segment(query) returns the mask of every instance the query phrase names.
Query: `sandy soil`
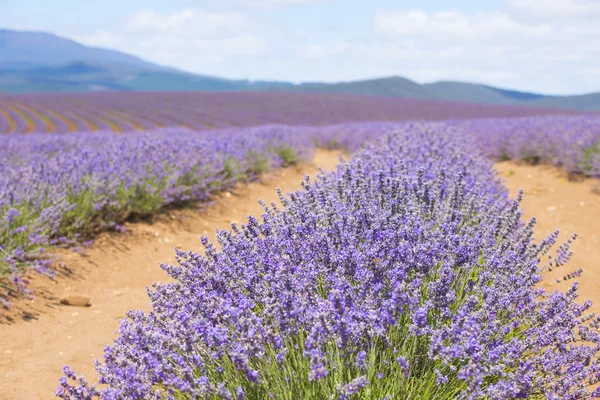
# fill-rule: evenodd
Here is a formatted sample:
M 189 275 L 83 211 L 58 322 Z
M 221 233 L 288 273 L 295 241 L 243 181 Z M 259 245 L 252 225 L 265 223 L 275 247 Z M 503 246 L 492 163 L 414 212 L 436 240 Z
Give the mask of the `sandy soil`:
M 300 189 L 303 176 L 307 174 L 314 175 L 319 167 L 327 170 L 332 169 L 339 163 L 339 152 L 317 151 L 312 163 L 275 172 L 263 177 L 262 181 L 240 186 L 234 191 L 218 195 L 214 204 L 203 210 L 179 210 L 156 218 L 151 222 L 127 223 L 128 234 L 103 234 L 88 250 L 85 257 L 68 250 L 61 253 L 62 259 L 72 272 L 62 274 L 55 281 L 34 277 L 32 284 L 36 294 L 33 302 L 17 302 L 11 315 L 0 323 L 0 399 L 52 399 L 63 365 L 69 365 L 79 373 L 83 373 L 90 382 L 97 381 L 92 360 L 101 356 L 104 345 L 113 342 L 120 321 L 129 309 L 149 310 L 149 302 L 144 288 L 155 282 L 165 282 L 169 277 L 159 267 L 159 262 L 174 263 L 174 248 L 201 250 L 199 235 L 203 234 L 214 240 L 215 229 L 229 229 L 232 222 L 243 223 L 248 215 L 261 216 L 263 209 L 257 202 L 260 197 L 267 202 L 277 201 L 276 188 L 281 188 L 285 193 Z M 59 305 L 59 298 L 71 294 L 82 294 L 91 298 L 92 305 L 86 308 Z
M 497 163 L 496 167 L 513 197 L 517 194 L 519 189 L 524 189 L 524 198 L 522 204 L 524 211 L 524 217 L 528 220 L 534 216 L 537 220 L 535 237 L 538 241 L 558 229 L 561 233 L 557 244 L 562 244 L 575 232 L 578 236 L 570 249 L 575 253 L 567 264 L 544 275 L 542 286 L 549 290 L 566 291 L 576 280 L 580 285 L 579 301 L 593 300 L 592 310 L 600 315 L 600 196 L 597 192 L 598 182 L 590 179 L 575 182 L 568 180 L 565 173 L 555 168 L 547 166 L 537 166 L 517 165 L 511 162 Z M 563 276 L 580 268 L 584 269 L 582 276 L 564 282 Z M 560 279 L 560 284 L 555 280 Z
M 249 214 L 260 215 L 262 210 L 255 200 L 261 198 L 268 202 L 276 200 L 275 188 L 280 187 L 286 192 L 299 189 L 302 175 L 316 173 L 317 165 L 330 170 L 339 162 L 339 154 L 320 150 L 311 164 L 279 171 L 264 177 L 262 182 L 240 187 L 231 193 L 225 193 L 217 197 L 215 204 L 204 210 L 181 210 L 157 217 L 153 221 L 127 224 L 128 233 L 117 235 L 103 234 L 84 256 L 67 250 L 60 255 L 70 269 L 53 281 L 34 277 L 32 285 L 37 294 L 34 301 L 17 303 L 9 319 L 0 320 L 0 399 L 51 399 L 63 366 L 68 364 L 91 381 L 96 381 L 92 360 L 101 356 L 104 344 L 111 342 L 118 327 L 118 321 L 131 308 L 147 310 L 150 306 L 144 289 L 153 282 L 166 280 L 167 276 L 159 267 L 159 262 L 174 262 L 174 247 L 186 249 L 200 249 L 198 235 L 203 233 L 213 240 L 215 228 L 228 229 L 232 222 L 242 223 Z M 522 187 L 525 192 L 524 206 L 526 218 L 538 217 L 537 239 L 561 227 L 563 240 L 576 231 L 580 235 L 572 248 L 576 253 L 569 265 L 555 271 L 544 280 L 544 286 L 564 291 L 571 282 L 556 283 L 555 279 L 579 268 L 585 269 L 581 279 L 581 298 L 594 300 L 600 310 L 600 274 L 600 195 L 593 193 L 594 181 L 571 182 L 560 172 L 552 168 L 524 166 L 501 162 L 496 166 L 513 196 Z M 64 306 L 58 303 L 59 298 L 69 294 L 81 294 L 91 297 L 92 306 L 84 308 Z

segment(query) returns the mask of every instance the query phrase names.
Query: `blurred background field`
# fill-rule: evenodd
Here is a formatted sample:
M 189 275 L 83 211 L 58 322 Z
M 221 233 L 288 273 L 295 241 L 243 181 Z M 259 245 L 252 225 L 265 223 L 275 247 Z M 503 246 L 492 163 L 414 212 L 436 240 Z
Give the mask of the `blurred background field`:
M 390 98 L 386 97 L 332 94 L 255 93 L 153 92 L 110 92 L 106 93 L 49 94 L 0 95 L 0 131 L 4 133 L 54 133 L 102 131 L 129 132 L 175 127 L 199 130 L 249 126 L 274 123 L 296 125 L 322 125 L 353 121 L 439 120 L 457 118 L 477 118 L 578 113 L 561 110 L 515 106 L 503 106 L 435 100 Z

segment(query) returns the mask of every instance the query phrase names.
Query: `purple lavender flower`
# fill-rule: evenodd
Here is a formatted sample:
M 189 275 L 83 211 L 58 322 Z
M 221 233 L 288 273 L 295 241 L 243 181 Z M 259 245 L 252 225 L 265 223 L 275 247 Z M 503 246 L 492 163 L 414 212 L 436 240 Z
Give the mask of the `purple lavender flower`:
M 410 366 L 408 360 L 404 357 L 397 357 L 396 360 L 404 376 L 407 377 L 409 376 Z

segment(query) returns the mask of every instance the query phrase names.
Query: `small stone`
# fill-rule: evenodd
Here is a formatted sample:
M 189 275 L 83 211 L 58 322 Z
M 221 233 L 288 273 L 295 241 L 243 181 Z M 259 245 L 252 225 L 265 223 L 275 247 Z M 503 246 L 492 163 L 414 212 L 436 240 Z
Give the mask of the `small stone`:
M 12 350 L 6 350 L 5 349 L 4 354 L 12 354 Z
M 586 204 L 584 202 L 580 202 L 580 206 L 584 206 Z
M 551 207 L 547 207 L 547 211 L 552 211 L 556 210 L 556 207 L 554 206 L 549 206 Z
M 229 192 L 226 192 L 225 195 L 226 197 L 230 197 L 233 195 Z
M 61 299 L 60 302 L 61 304 L 66 305 L 78 307 L 86 307 L 91 305 L 91 302 L 89 297 L 77 295 L 70 295 Z

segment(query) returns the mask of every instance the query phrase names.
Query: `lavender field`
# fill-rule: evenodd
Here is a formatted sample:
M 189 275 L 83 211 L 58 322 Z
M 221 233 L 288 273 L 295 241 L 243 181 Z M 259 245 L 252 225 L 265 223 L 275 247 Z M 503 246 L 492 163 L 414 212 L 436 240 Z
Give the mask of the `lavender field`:
M 245 225 L 217 233 L 220 250 L 203 238 L 204 254 L 177 250 L 179 265 L 163 267 L 177 283 L 156 286 L 150 291 L 153 313 L 131 311 L 122 323 L 118 340 L 104 351 L 104 360 L 97 365 L 101 385 L 90 384 L 66 366 L 56 394 L 63 399 L 124 399 L 169 398 L 276 399 L 519 398 L 577 399 L 600 395 L 595 389 L 599 376 L 600 320 L 590 314 L 591 303 L 577 299 L 577 284 L 565 293 L 543 291 L 538 285 L 545 271 L 564 266 L 570 257 L 569 242 L 555 248 L 556 234 L 540 242 L 532 240 L 536 221 L 523 221 L 518 199 L 511 201 L 491 162 L 510 159 L 531 164 L 552 164 L 574 175 L 600 178 L 600 117 L 591 115 L 528 115 L 525 108 L 514 116 L 508 108 L 490 108 L 489 115 L 469 109 L 398 109 L 388 104 L 377 111 L 383 121 L 393 114 L 407 121 L 369 122 L 376 106 L 356 115 L 357 122 L 331 123 L 347 120 L 355 104 L 336 107 L 294 108 L 290 115 L 280 114 L 282 124 L 212 130 L 191 126 L 146 125 L 132 135 L 115 134 L 110 124 L 90 133 L 78 125 L 75 134 L 0 135 L 0 291 L 4 306 L 28 291 L 25 278 L 30 268 L 51 276 L 56 267 L 52 250 L 58 247 L 81 247 L 103 230 L 120 230 L 125 220 L 209 200 L 212 194 L 255 179 L 266 171 L 310 160 L 316 148 L 342 149 L 352 157 L 335 171 L 304 182 L 304 190 L 282 198 L 284 210 L 266 206 L 262 219 L 250 217 Z M 233 124 L 253 124 L 241 113 Z M 266 108 L 256 121 L 267 120 L 273 109 Z M 430 121 L 411 121 L 413 112 Z M 315 124 L 305 124 L 309 114 Z
M 24 268 L 31 265 L 41 272 L 46 272 L 52 260 L 45 255 L 48 246 L 81 245 L 100 231 L 119 228 L 119 224 L 131 217 L 149 215 L 169 206 L 208 200 L 211 194 L 229 187 L 240 180 L 251 180 L 270 169 L 308 159 L 316 147 L 339 148 L 353 152 L 369 140 L 388 133 L 420 126 L 430 128 L 432 137 L 440 127 L 458 137 L 473 141 L 488 158 L 499 161 L 511 159 L 521 162 L 554 164 L 575 175 L 600 177 L 600 117 L 586 116 L 550 116 L 451 120 L 444 122 L 356 122 L 318 127 L 304 126 L 268 125 L 251 128 L 220 129 L 217 134 L 180 128 L 167 128 L 130 135 L 80 132 L 76 135 L 55 135 L 31 134 L 24 136 L 0 136 L 0 174 L 1 248 L 4 254 L 0 267 L 0 275 L 14 283 L 13 287 L 4 285 L 3 302 L 14 289 L 25 290 L 19 276 Z
M 600 0 L 415 2 L 346 0 L 104 1 L 0 1 L 0 400 L 58 399 L 75 400 L 600 400 Z
M 100 386 L 95 387 L 66 366 L 56 394 L 63 399 L 117 398 L 326 399 L 506 399 L 523 398 L 576 399 L 600 396 L 596 386 L 600 372 L 598 320 L 589 311 L 591 303 L 578 300 L 576 283 L 566 293 L 545 291 L 537 286 L 546 271 L 564 266 L 570 257 L 569 241 L 555 249 L 556 234 L 538 242 L 532 240 L 536 221 L 523 222 L 518 199 L 511 200 L 480 145 L 483 131 L 468 134 L 469 121 L 444 123 L 364 124 L 297 130 L 294 137 L 317 138 L 358 148 L 351 160 L 332 172 L 304 182 L 304 190 L 282 198 L 284 210 L 267 206 L 261 219 L 250 217 L 246 224 L 218 233 L 219 250 L 204 238 L 204 253 L 177 251 L 179 265 L 163 267 L 176 283 L 155 285 L 151 291 L 152 313 L 131 311 L 122 323 L 117 341 L 105 349 L 103 361 L 97 364 Z M 583 122 L 579 119 L 559 119 L 552 121 L 576 129 Z M 488 123 L 512 127 L 512 122 L 491 119 Z M 540 125 L 522 120 L 523 129 Z
M 294 125 L 323 125 L 357 121 L 439 120 L 453 118 L 481 118 L 554 114 L 557 110 L 511 106 L 496 106 L 479 104 L 347 95 L 268 93 L 171 93 L 108 92 L 100 93 L 0 95 L 0 133 L 55 133 L 100 131 L 129 132 L 169 127 L 175 127 L 193 130 L 203 130 L 233 127 L 242 127 L 275 123 Z

